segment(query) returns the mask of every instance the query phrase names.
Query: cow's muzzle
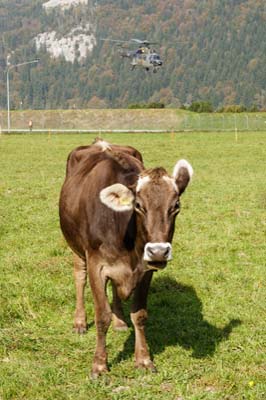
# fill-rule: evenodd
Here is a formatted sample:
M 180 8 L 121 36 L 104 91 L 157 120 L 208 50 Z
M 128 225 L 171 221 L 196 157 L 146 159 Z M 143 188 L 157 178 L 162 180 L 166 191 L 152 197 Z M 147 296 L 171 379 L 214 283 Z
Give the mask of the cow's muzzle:
M 159 263 L 165 264 L 167 260 L 168 261 L 172 259 L 172 247 L 170 243 L 169 242 L 163 243 L 165 242 L 157 243 L 152 243 L 150 242 L 145 245 L 144 252 L 144 260 L 148 262 L 149 263 L 155 263 L 161 264 Z

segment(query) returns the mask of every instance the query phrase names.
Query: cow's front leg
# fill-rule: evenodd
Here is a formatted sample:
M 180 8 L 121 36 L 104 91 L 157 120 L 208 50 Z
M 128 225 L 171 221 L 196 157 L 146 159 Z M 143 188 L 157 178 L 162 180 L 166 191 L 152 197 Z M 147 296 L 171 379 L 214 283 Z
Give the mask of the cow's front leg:
M 156 368 L 151 360 L 149 351 L 145 335 L 145 323 L 147 319 L 147 297 L 150 284 L 153 272 L 149 271 L 144 276 L 141 282 L 137 286 L 134 293 L 134 297 L 132 305 L 131 314 L 131 319 L 135 329 L 135 361 L 136 367 L 143 367 L 151 370 L 156 372 Z
M 122 331 L 127 330 L 128 327 L 126 322 L 125 321 L 122 305 L 121 299 L 119 297 L 117 293 L 117 290 L 114 282 L 112 282 L 113 301 L 112 302 L 112 311 L 113 329 L 118 331 Z
M 87 329 L 87 325 L 86 314 L 84 303 L 84 292 L 86 284 L 87 278 L 86 262 L 79 257 L 74 253 L 74 275 L 76 291 L 76 306 L 74 320 L 74 331 L 80 334 L 85 333 Z
M 111 308 L 108 302 L 105 289 L 107 280 L 104 275 L 103 270 L 99 262 L 95 262 L 91 256 L 88 265 L 88 270 L 90 283 L 94 302 L 95 314 L 95 322 L 97 333 L 96 344 L 96 348 L 93 361 L 91 376 L 93 378 L 97 378 L 100 374 L 108 371 L 107 363 L 106 340 L 106 335 L 111 322 L 112 317 L 112 313 Z

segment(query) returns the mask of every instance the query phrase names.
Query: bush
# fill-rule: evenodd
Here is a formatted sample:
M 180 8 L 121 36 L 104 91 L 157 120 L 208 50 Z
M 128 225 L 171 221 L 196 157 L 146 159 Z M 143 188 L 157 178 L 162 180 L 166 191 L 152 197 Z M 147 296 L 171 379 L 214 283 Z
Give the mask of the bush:
M 258 105 L 253 105 L 247 110 L 250 112 L 258 112 L 259 110 L 257 106 Z
M 213 107 L 211 103 L 209 102 L 199 101 L 195 101 L 197 102 L 192 102 L 192 103 L 188 108 L 189 111 L 198 112 L 198 113 L 209 112 L 213 112 Z
M 246 112 L 247 110 L 247 108 L 245 106 L 241 105 L 227 105 L 218 110 L 220 111 L 218 112 L 231 113 L 237 113 Z
M 165 104 L 160 102 L 151 102 L 153 103 L 148 103 L 147 105 L 147 109 L 148 108 L 162 109 L 165 108 Z
M 161 109 L 165 108 L 165 104 L 163 103 L 157 102 L 153 102 L 151 103 L 137 103 L 128 105 L 128 109 Z
M 132 104 L 128 105 L 128 109 L 140 109 L 145 108 L 143 104 L 141 104 L 135 103 L 137 104 Z

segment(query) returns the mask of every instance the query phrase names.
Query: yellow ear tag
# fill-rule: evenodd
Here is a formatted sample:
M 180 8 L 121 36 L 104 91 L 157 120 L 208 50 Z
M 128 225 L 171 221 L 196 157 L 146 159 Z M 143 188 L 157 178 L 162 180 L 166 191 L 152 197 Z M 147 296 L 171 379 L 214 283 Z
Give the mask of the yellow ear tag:
M 128 197 L 123 197 L 125 198 L 121 198 L 120 201 L 120 205 L 128 206 L 132 204 L 132 200 Z

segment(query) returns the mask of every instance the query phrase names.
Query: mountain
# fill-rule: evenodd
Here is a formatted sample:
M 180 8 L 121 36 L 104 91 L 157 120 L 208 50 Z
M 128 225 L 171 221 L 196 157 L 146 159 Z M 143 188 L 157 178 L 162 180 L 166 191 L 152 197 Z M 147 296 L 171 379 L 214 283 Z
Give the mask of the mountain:
M 230 104 L 242 104 L 248 107 L 255 105 L 260 109 L 266 109 L 266 11 L 265 0 L 155 0 L 151 1 L 139 0 L 52 0 L 48 1 L 10 0 L 0 2 L 0 95 L 0 107 L 6 109 L 6 70 L 8 66 L 39 58 L 40 63 L 12 68 L 9 73 L 11 109 L 32 108 L 38 109 L 126 107 L 131 103 L 162 102 L 169 106 L 177 106 L 194 101 L 210 101 L 216 108 Z M 157 42 L 156 48 L 165 63 L 156 74 L 142 70 L 131 71 L 129 60 L 120 58 L 116 44 L 111 42 L 100 40 L 106 38 L 117 40 L 128 40 L 132 38 L 145 39 Z

